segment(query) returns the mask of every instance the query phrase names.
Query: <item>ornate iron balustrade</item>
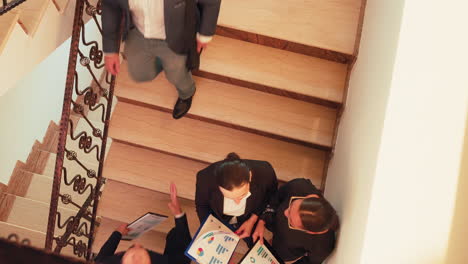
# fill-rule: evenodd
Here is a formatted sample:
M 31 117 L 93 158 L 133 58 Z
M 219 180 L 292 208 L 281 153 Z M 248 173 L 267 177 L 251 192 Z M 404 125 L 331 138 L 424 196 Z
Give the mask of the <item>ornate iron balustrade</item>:
M 0 7 L 0 15 L 2 15 L 6 13 L 22 3 L 26 1 L 27 0 L 1 0 L 1 4 L 2 4 Z
M 56 163 L 55 168 L 45 248 L 59 254 L 64 247 L 72 247 L 75 255 L 90 260 L 95 229 L 98 224 L 96 217 L 98 204 L 102 187 L 105 181 L 102 175 L 112 103 L 115 77 L 105 73 L 104 81 L 99 77 L 104 68 L 103 53 L 98 42 L 87 40 L 84 16 L 91 16 L 98 31 L 102 34 L 102 28 L 98 18 L 102 12 L 100 0 L 93 5 L 90 0 L 77 0 L 72 35 L 63 107 L 61 119 Z M 81 89 L 78 67 L 82 67 L 84 71 L 92 81 L 92 85 Z
M 31 245 L 31 241 L 29 239 L 25 238 L 21 240 L 20 239 L 19 235 L 12 233 L 7 238 L 7 240 L 18 244 L 30 246 Z

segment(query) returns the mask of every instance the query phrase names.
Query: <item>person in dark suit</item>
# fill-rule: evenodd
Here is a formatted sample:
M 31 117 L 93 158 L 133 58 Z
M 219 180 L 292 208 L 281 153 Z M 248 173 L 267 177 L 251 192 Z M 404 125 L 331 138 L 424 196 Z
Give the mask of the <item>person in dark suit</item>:
M 191 260 L 184 255 L 185 250 L 191 242 L 191 238 L 186 215 L 181 210 L 179 202 L 177 198 L 177 192 L 176 187 L 172 182 L 170 189 L 171 202 L 167 205 L 175 217 L 175 227 L 168 234 L 166 238 L 166 246 L 163 255 L 144 248 L 144 246 L 137 243 L 124 252 L 115 253 L 122 236 L 128 234 L 129 230 L 126 224 L 124 224 L 117 228 L 102 247 L 95 259 L 95 263 L 110 264 L 151 264 L 189 264 Z
M 336 233 L 339 226 L 339 220 L 334 209 L 315 186 L 307 179 L 296 179 L 287 183 L 280 188 L 275 196 L 272 197 L 267 207 L 261 217 L 252 236 L 254 240 L 260 239 L 263 243 L 263 236 L 265 225 L 273 234 L 272 247 L 284 261 L 294 261 L 294 264 L 320 264 L 329 256 L 335 247 L 336 239 Z
M 102 24 L 103 48 L 105 55 L 105 64 L 107 71 L 114 75 L 120 71 L 119 49 L 120 35 L 122 21 L 124 26 L 122 36 L 125 43 L 124 53 L 128 63 L 128 69 L 131 77 L 138 82 L 152 81 L 163 69 L 167 79 L 176 87 L 179 97 L 174 107 L 173 116 L 176 120 L 186 114 L 190 108 L 195 89 L 195 85 L 190 71 L 199 67 L 199 54 L 203 48 L 207 46 L 215 32 L 220 8 L 221 0 L 154 0 L 150 1 L 140 0 L 102 0 Z
M 196 190 L 196 198 L 195 196 L 196 209 L 200 222 L 203 222 L 206 217 L 211 213 L 221 220 L 230 224 L 237 229 L 236 233 L 242 238 L 248 238 L 250 235 L 260 215 L 266 207 L 270 196 L 274 195 L 277 189 L 277 178 L 273 167 L 267 161 L 249 160 L 240 159 L 238 155 L 234 153 L 230 153 L 224 160 L 214 163 L 197 173 Z

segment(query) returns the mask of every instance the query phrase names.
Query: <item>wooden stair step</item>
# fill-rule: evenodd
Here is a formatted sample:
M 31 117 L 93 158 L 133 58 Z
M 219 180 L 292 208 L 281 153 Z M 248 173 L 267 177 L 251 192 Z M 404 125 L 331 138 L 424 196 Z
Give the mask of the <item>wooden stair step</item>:
M 127 241 L 121 240 L 117 248 L 116 252 L 120 252 L 125 251 L 132 245 L 137 242 L 144 246 L 146 248 L 161 254 L 163 253 L 166 241 L 166 234 L 158 231 L 150 230 L 140 237 L 132 241 Z M 119 225 L 123 224 L 124 222 L 119 221 L 103 217 L 93 245 L 93 253 L 97 254 L 106 241 Z
M 90 153 L 85 155 L 84 150 L 80 150 L 79 145 L 79 139 L 75 140 L 71 140 L 71 134 L 67 139 L 67 149 L 73 150 L 82 155 L 83 160 L 91 163 L 98 162 L 95 153 L 100 153 L 101 144 L 102 140 L 96 137 L 92 137 L 92 146 L 96 145 L 99 146 L 99 152 L 97 152 L 97 148 Z M 73 136 L 76 137 L 82 132 L 86 132 L 88 137 L 93 135 L 93 128 L 85 119 L 81 118 L 78 122 L 77 126 L 74 130 Z M 104 124 L 100 122 L 94 122 L 90 121 L 95 128 L 100 130 L 103 135 L 104 132 Z M 106 147 L 106 156 L 112 143 L 112 139 L 108 137 Z
M 19 240 L 28 239 L 33 247 L 41 248 L 45 248 L 46 233 L 26 228 L 13 224 L 0 221 L 0 237 L 7 238 L 10 234 L 14 234 L 18 235 Z M 73 252 L 73 246 L 68 246 L 63 248 L 60 254 L 68 256 L 76 257 Z
M 96 144 L 99 148 L 99 152 L 95 149 L 86 154 L 84 150 L 80 149 L 79 146 L 80 138 L 75 139 L 77 140 L 72 140 L 70 133 L 68 133 L 66 148 L 67 150 L 74 151 L 81 162 L 85 163 L 98 165 L 98 161 L 96 157 L 96 153 L 100 154 L 101 144 L 101 140 L 96 137 L 92 137 L 92 149 Z M 86 120 L 82 118 L 76 119 L 76 116 L 71 117 L 77 120 L 75 125 L 73 127 L 73 136 L 76 137 L 82 132 L 86 132 L 87 136 L 92 136 L 93 129 Z M 47 151 L 51 153 L 56 153 L 57 149 L 58 140 L 59 128 L 57 127 L 56 135 L 49 140 L 53 142 L 48 142 L 48 144 L 39 144 L 39 149 Z M 104 125 L 98 122 L 94 123 L 92 122 L 93 126 L 98 129 L 103 133 Z M 112 138 L 108 137 L 106 147 L 106 157 L 112 144 Z M 70 130 L 70 127 L 67 129 Z
M 0 203 L 2 206 L 2 210 L 7 207 L 9 211 L 0 213 L 0 220 L 8 223 L 17 225 L 25 228 L 34 230 L 45 233 L 47 231 L 47 227 L 49 212 L 49 204 L 46 203 L 8 194 L 3 194 Z M 62 223 L 70 216 L 75 215 L 77 211 L 71 210 L 64 208 L 59 208 L 62 215 Z M 56 233 L 62 233 L 63 230 L 56 229 Z
M 329 61 L 291 52 L 220 36 L 215 36 L 208 49 L 203 53 L 200 67 L 200 71 L 220 76 L 224 78 L 238 80 L 242 82 L 252 83 L 256 88 L 309 101 L 316 99 L 338 104 L 342 103 L 347 71 L 347 65 Z
M 26 193 L 23 197 L 30 199 L 46 203 L 50 203 L 53 183 L 53 177 L 30 173 L 33 175 L 30 175 L 31 179 L 29 186 Z M 74 185 L 67 186 L 63 181 L 60 187 L 60 193 L 65 195 L 69 195 L 72 197 L 72 201 L 79 205 L 85 204 L 84 203 L 90 194 L 91 190 L 88 188 L 84 193 L 80 194 L 74 191 Z M 78 210 L 75 206 L 71 204 L 64 204 L 59 202 L 59 205 L 64 208 L 67 208 L 73 210 Z M 95 180 L 85 179 L 87 180 L 86 185 L 91 183 L 94 185 Z M 70 181 L 73 177 L 68 176 Z
M 321 186 L 322 176 L 327 152 L 315 149 L 281 141 L 258 135 L 226 127 L 187 118 L 183 118 L 175 121 L 170 114 L 126 103 L 120 102 L 117 106 L 111 123 L 110 136 L 115 139 L 168 152 L 202 161 L 211 163 L 224 159 L 229 152 L 236 152 L 243 158 L 269 161 L 275 169 L 278 178 L 284 181 L 302 177 L 311 179 L 316 186 Z
M 166 193 L 169 188 L 171 182 L 176 183 L 178 190 L 178 196 L 190 200 L 195 200 L 196 173 L 210 164 L 204 163 L 173 155 L 131 145 L 115 142 L 111 148 L 103 172 L 106 179 L 129 184 L 163 193 Z
M 169 216 L 166 221 L 155 227 L 156 231 L 167 233 L 174 227 L 174 222 L 173 217 L 167 205 L 170 201 L 169 194 L 155 191 L 112 180 L 108 180 L 98 207 L 98 215 L 126 223 L 130 223 L 147 212 L 152 212 Z M 182 209 L 186 214 L 189 222 L 190 230 L 192 234 L 198 229 L 199 223 L 195 208 L 194 201 L 179 198 Z
M 77 122 L 77 123 L 73 128 L 74 133 L 71 135 L 69 132 L 67 139 L 66 145 L 66 149 L 70 151 L 74 151 L 81 162 L 84 162 L 89 164 L 93 164 L 97 167 L 99 163 L 97 157 L 100 157 L 101 151 L 101 139 L 93 136 L 93 129 L 89 123 L 85 119 L 81 118 Z M 84 149 L 80 149 L 80 139 L 78 136 L 84 131 L 88 137 L 92 136 L 92 144 L 91 148 L 87 150 L 90 153 L 86 153 Z M 91 122 L 95 128 L 100 130 L 103 134 L 104 125 L 99 122 L 92 122 Z M 112 138 L 108 137 L 107 139 L 105 159 L 108 154 L 110 147 L 112 144 Z M 72 136 L 77 139 L 72 141 Z M 93 147 L 98 146 L 98 149 Z M 56 152 L 55 148 L 53 152 Z
M 348 54 L 353 53 L 361 5 L 361 0 L 333 0 L 329 1 L 309 0 L 292 0 L 282 1 L 260 0 L 253 1 L 245 0 L 223 0 L 221 4 L 221 9 L 218 22 L 219 25 L 239 30 L 272 37 L 287 40 L 293 42 Z M 242 13 L 242 20 L 238 15 Z
M 309 103 L 241 87 L 208 79 L 195 77 L 195 81 L 197 85 L 197 91 L 189 115 L 199 119 L 216 122 L 237 128 L 287 140 L 293 140 L 305 144 L 314 144 L 331 148 L 336 118 L 336 110 L 323 106 Z M 120 98 L 143 103 L 165 109 L 167 111 L 171 111 L 178 96 L 175 88 L 167 80 L 164 76 L 160 76 L 155 80 L 151 82 L 138 83 L 129 78 L 127 62 L 122 64 L 117 82 L 116 95 Z
M 116 142 L 114 142 L 111 147 L 105 165 L 103 172 L 105 178 L 150 189 L 159 192 L 167 192 L 172 181 L 177 184 L 179 197 L 191 200 L 195 200 L 195 189 L 196 173 L 207 166 L 207 164 L 163 153 Z
M 104 109 L 101 107 L 98 108 L 93 111 L 89 110 L 89 106 L 85 105 L 84 102 L 80 102 L 81 100 L 77 101 L 87 110 L 86 117 L 91 121 L 93 125 L 97 126 L 101 129 L 103 129 L 103 123 L 102 119 L 104 113 L 104 118 L 106 113 L 105 110 L 108 108 Z M 102 104 L 107 107 L 108 102 L 106 98 L 102 97 L 101 97 L 94 107 L 96 107 L 101 104 Z M 118 100 L 119 99 L 115 96 L 114 95 L 112 102 L 111 117 L 116 104 L 117 104 Z M 71 111 L 71 114 L 79 118 L 83 118 L 81 114 Z
M 19 12 L 16 10 L 12 10 L 7 13 L 0 16 L 0 55 L 9 39 L 9 37 L 18 21 L 19 17 Z
M 35 33 L 47 9 L 52 2 L 49 0 L 36 0 L 32 1 L 26 1 L 17 7 L 20 11 L 20 15 L 19 20 L 28 35 L 32 37 Z
M 43 172 L 37 171 L 31 171 L 37 174 L 40 174 L 49 177 L 53 177 L 55 168 L 56 156 L 57 154 L 41 150 L 41 155 L 44 156 L 48 155 L 46 162 L 44 171 Z M 72 175 L 73 176 L 79 173 L 83 176 L 85 176 L 86 172 L 84 168 L 79 165 L 76 161 L 72 161 L 65 158 L 64 161 L 64 166 Z M 88 162 L 85 160 L 80 162 L 89 170 L 94 170 L 96 173 L 98 170 L 98 164 L 93 162 Z

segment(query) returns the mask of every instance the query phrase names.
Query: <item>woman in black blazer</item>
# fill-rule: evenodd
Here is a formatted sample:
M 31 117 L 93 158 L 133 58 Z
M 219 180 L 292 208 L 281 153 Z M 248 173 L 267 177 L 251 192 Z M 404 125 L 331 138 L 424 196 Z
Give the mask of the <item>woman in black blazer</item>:
M 278 255 L 283 261 L 294 261 L 293 264 L 321 264 L 331 254 L 335 247 L 336 241 L 336 235 L 339 228 L 339 218 L 331 204 L 325 199 L 321 193 L 312 183 L 309 179 L 295 179 L 283 185 L 278 191 L 275 196 L 272 196 L 265 212 L 261 215 L 252 237 L 254 241 L 258 238 L 262 241 L 265 225 L 273 234 L 272 247 Z
M 258 219 L 258 217 L 264 210 L 271 196 L 275 194 L 277 190 L 277 180 L 275 172 L 272 166 L 267 161 L 248 160 L 244 160 L 234 153 L 230 153 L 224 160 L 214 163 L 197 173 L 196 192 L 196 196 L 195 200 L 197 213 L 201 223 L 211 213 L 220 219 L 230 224 L 237 229 L 236 233 L 242 238 L 249 237 Z

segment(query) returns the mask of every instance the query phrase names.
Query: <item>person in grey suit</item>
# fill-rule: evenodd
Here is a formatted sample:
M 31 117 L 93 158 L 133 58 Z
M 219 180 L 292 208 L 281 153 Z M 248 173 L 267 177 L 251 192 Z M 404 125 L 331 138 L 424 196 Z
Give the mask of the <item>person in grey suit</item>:
M 120 70 L 119 49 L 121 27 L 123 23 L 123 30 L 122 39 L 125 43 L 124 54 L 128 62 L 129 75 L 137 82 L 151 81 L 164 69 L 166 78 L 176 87 L 179 97 L 174 107 L 173 114 L 174 119 L 181 118 L 189 111 L 196 88 L 190 71 L 199 67 L 199 54 L 211 39 L 215 32 L 220 8 L 221 0 L 154 0 L 150 1 L 140 0 L 102 0 L 102 11 L 103 47 L 105 55 L 105 61 L 106 69 L 115 76 Z

